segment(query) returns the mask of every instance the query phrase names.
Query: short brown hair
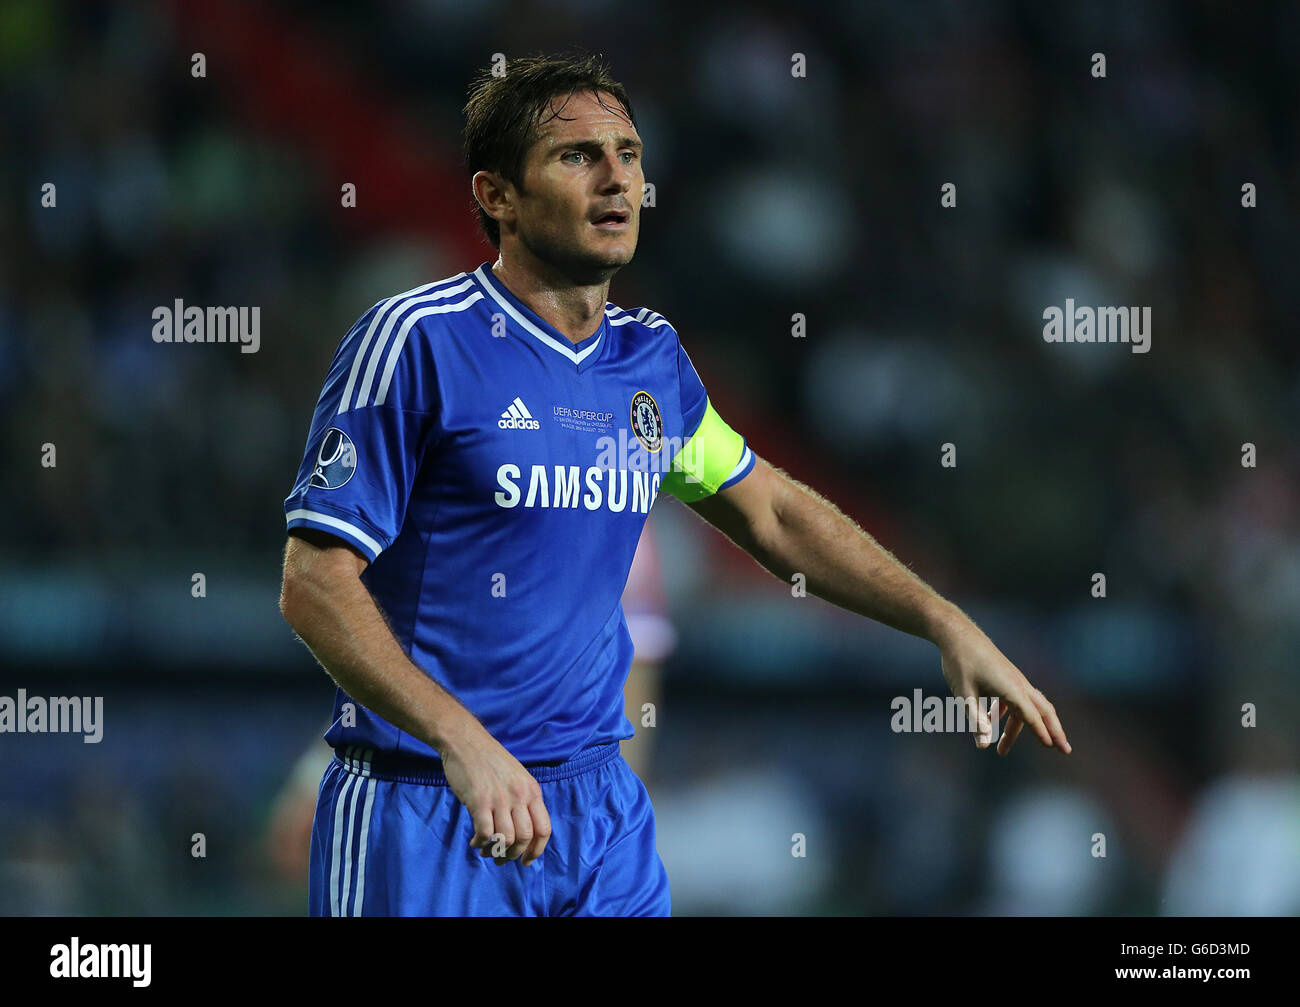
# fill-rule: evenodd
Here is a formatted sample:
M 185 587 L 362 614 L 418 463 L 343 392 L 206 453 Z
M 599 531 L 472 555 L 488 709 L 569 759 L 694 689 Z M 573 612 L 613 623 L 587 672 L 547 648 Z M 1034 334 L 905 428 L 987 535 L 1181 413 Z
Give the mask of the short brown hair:
M 566 103 L 575 92 L 609 93 L 621 104 L 635 127 L 635 117 L 624 86 L 613 78 L 599 55 L 578 50 L 561 56 L 532 55 L 506 61 L 504 76 L 495 76 L 489 68 L 480 72 L 470 86 L 468 102 L 465 106 L 464 157 L 470 177 L 480 170 L 496 172 L 522 192 L 524 167 L 528 152 L 537 140 L 543 114 L 555 96 L 564 94 Z M 481 228 L 493 247 L 500 248 L 500 225 L 475 202 Z

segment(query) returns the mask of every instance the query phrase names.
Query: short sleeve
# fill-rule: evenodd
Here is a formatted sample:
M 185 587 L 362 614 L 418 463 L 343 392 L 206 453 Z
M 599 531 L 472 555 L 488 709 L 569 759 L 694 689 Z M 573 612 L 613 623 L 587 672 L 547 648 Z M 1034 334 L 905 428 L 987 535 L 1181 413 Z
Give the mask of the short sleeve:
M 305 450 L 292 491 L 284 501 L 287 529 L 312 528 L 330 533 L 352 544 L 372 561 L 393 543 L 402 528 L 413 485 L 425 454 L 436 437 L 438 401 L 436 377 L 430 345 L 415 318 L 387 309 L 389 302 L 380 302 L 364 314 L 339 344 L 314 413 Z
M 677 365 L 682 419 L 683 441 L 673 458 L 669 471 L 662 481 L 661 488 L 686 503 L 697 501 L 740 482 L 753 468 L 756 458 L 743 437 L 732 429 L 717 413 L 692 362 L 674 331 L 677 342 Z

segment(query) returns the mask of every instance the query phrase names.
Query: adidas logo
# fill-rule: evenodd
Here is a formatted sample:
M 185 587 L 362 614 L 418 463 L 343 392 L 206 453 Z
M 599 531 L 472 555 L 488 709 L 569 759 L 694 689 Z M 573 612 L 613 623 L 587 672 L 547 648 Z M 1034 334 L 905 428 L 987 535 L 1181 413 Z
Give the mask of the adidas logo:
M 533 418 L 520 398 L 516 397 L 506 411 L 502 412 L 498 425 L 501 429 L 535 430 L 540 429 L 540 422 Z

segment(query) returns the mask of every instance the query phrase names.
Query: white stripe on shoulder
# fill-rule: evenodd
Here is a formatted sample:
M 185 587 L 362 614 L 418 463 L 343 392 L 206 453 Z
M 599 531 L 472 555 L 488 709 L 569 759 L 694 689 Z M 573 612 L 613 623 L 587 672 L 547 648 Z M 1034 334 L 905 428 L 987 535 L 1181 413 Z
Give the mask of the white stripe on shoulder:
M 371 354 L 369 364 L 366 370 L 363 382 L 358 392 L 355 408 L 360 408 L 368 404 L 366 400 L 370 395 L 379 361 L 397 320 L 400 315 L 416 305 L 440 300 L 460 294 L 472 286 L 472 280 L 466 279 L 462 284 L 422 296 L 409 299 L 389 313 Z M 482 293 L 476 293 L 469 298 L 447 307 L 462 310 L 481 297 Z M 390 374 L 396 354 L 392 352 L 386 365 L 384 375 Z M 394 351 L 400 350 L 400 343 L 394 343 Z M 402 332 L 409 331 L 409 326 L 404 324 Z
M 645 307 L 637 309 L 633 312 L 622 310 L 611 305 L 606 309 L 606 313 L 609 318 L 609 324 L 619 326 L 635 322 L 652 329 L 666 326 L 676 332 L 675 328 L 662 315 Z
M 666 320 L 659 314 L 648 308 L 643 307 L 638 312 L 636 316 L 637 320 L 649 327 L 655 327 L 660 324 L 666 324 Z
M 341 343 L 340 348 L 341 353 L 343 346 L 353 341 L 357 334 L 365 329 L 369 323 L 365 320 L 369 315 L 383 304 L 383 300 L 377 302 L 367 309 L 348 331 Z
M 625 325 L 630 323 L 636 321 L 635 317 L 626 311 L 608 302 L 605 313 L 610 325 L 617 326 Z
M 420 295 L 434 291 L 428 298 L 453 296 L 472 285 L 466 273 L 462 272 L 451 277 L 419 286 L 395 295 L 380 303 L 380 307 L 373 315 L 354 357 L 337 412 L 342 414 L 352 407 L 352 397 L 361 369 L 377 330 L 384 323 L 382 339 L 386 340 L 391 329 L 393 318 Z M 357 406 L 364 404 L 364 396 L 358 396 Z M 376 349 L 376 355 L 382 351 L 382 340 Z M 463 282 L 453 287 L 459 279 Z M 369 373 L 373 374 L 373 364 Z
M 454 303 L 419 309 L 406 316 L 386 360 L 379 386 L 372 404 L 381 405 L 385 403 L 395 369 L 402 349 L 412 328 L 419 319 L 432 315 L 462 312 L 484 297 L 482 291 L 476 291 L 469 296 Z M 367 375 L 367 386 L 362 392 L 368 391 L 369 375 Z M 367 404 L 359 401 L 358 406 Z M 377 361 L 378 350 L 374 356 Z

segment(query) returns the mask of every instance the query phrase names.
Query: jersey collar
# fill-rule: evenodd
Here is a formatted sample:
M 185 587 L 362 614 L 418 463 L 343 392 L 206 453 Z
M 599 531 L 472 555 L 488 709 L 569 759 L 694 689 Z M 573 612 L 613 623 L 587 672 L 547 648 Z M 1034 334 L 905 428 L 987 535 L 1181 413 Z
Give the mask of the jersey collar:
M 595 360 L 596 353 L 603 344 L 608 330 L 608 303 L 603 313 L 601 326 L 593 335 L 575 344 L 535 313 L 502 284 L 492 271 L 492 262 L 484 262 L 472 274 L 488 294 L 522 330 L 542 344 L 572 362 L 580 371 Z

